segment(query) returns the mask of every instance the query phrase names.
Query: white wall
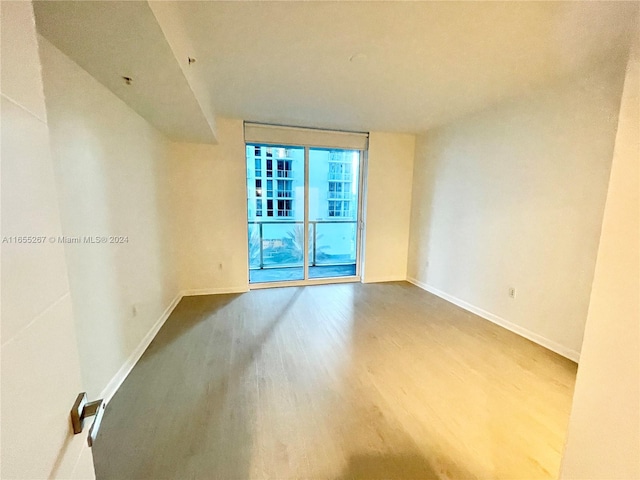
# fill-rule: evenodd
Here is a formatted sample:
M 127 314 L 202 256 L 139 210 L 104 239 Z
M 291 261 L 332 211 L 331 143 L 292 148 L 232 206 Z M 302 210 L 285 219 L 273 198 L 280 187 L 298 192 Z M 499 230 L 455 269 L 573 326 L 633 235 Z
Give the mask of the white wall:
M 50 125 L 52 150 L 60 203 L 63 233 L 68 236 L 125 236 L 127 244 L 72 244 L 65 247 L 77 329 L 83 380 L 90 398 L 98 398 L 135 353 L 140 344 L 176 298 L 179 290 L 171 243 L 170 167 L 168 141 L 146 121 L 41 36 L 40 40 L 46 102 Z
M 408 249 L 415 136 L 411 135 L 376 132 L 370 132 L 367 175 L 366 216 L 366 232 L 364 251 L 364 282 L 374 282 L 398 280 L 405 280 L 407 272 L 407 255 Z
M 4 479 L 19 478 L 93 478 L 93 466 L 85 435 L 74 436 L 70 430 L 69 411 L 82 386 L 66 263 L 63 245 L 48 242 L 48 238 L 60 235 L 62 231 L 49 143 L 49 129 L 42 86 L 41 69 L 31 2 L 2 1 L 1 6 L 1 101 L 2 237 L 23 236 L 45 236 L 45 243 L 28 244 L 2 243 L 1 315 L 1 403 L 2 407 L 0 476 Z
M 179 265 L 181 289 L 190 294 L 246 291 L 248 287 L 246 208 L 246 174 L 243 124 L 241 120 L 217 118 L 218 145 L 206 145 L 175 143 L 171 144 L 172 172 L 172 187 L 176 209 L 176 253 Z M 366 215 L 366 233 L 364 282 L 405 280 L 411 201 L 411 182 L 415 137 L 410 135 L 371 132 L 368 160 L 368 203 Z
M 175 143 L 171 144 L 172 192 L 175 208 L 175 227 L 176 251 L 179 267 L 180 287 L 188 294 L 234 292 L 248 290 L 247 232 L 245 147 L 242 120 L 217 118 L 217 131 L 218 145 Z
M 561 479 L 640 479 L 640 277 L 640 199 L 639 195 L 640 135 L 640 45 L 636 45 L 635 55 L 629 61 L 623 95 L 610 180 L 580 364 L 578 370 L 567 442 L 561 470 Z
M 595 67 L 590 71 L 488 109 L 432 131 L 418 141 L 415 160 L 408 276 L 416 283 L 519 332 L 570 358 L 578 359 L 583 336 L 613 149 L 624 67 L 621 61 Z M 516 299 L 508 298 L 508 287 L 516 287 Z
M 172 186 L 176 208 L 176 250 L 180 268 L 180 285 L 185 292 L 195 294 L 246 291 L 248 287 L 246 207 L 246 174 L 243 123 L 239 120 L 217 118 L 218 145 L 203 145 L 180 143 L 172 143 Z M 368 168 L 365 259 L 364 282 L 405 280 L 407 255 L 411 198 L 411 182 L 415 136 L 372 132 L 370 138 Z

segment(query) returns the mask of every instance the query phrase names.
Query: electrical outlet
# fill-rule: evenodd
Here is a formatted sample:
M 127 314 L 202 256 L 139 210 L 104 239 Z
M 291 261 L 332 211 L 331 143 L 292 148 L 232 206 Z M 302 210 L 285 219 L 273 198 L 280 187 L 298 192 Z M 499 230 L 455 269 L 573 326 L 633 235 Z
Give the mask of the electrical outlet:
M 132 316 L 135 317 L 136 317 L 138 313 L 138 309 L 137 304 L 133 304 L 132 307 L 131 312 L 132 310 Z
M 509 287 L 508 292 L 509 297 L 513 299 L 517 298 L 516 297 L 516 291 L 515 287 Z

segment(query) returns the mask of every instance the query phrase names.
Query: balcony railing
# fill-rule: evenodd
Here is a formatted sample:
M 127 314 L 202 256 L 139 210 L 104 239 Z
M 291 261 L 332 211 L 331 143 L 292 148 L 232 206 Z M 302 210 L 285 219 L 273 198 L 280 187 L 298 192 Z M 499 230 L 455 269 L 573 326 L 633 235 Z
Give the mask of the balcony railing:
M 304 250 L 303 244 L 304 222 L 292 220 L 280 220 L 276 221 L 248 221 L 249 226 L 257 226 L 257 238 L 253 238 L 251 234 L 249 240 L 250 269 L 261 269 L 303 266 Z M 318 251 L 318 225 L 338 224 L 343 225 L 351 224 L 357 226 L 357 220 L 317 220 L 308 222 L 310 227 L 309 250 L 309 266 L 331 266 L 355 264 L 355 259 L 351 258 L 347 259 L 346 255 L 338 256 L 344 258 L 319 258 Z M 302 229 L 287 232 L 288 238 L 281 238 L 265 239 L 265 226 L 283 225 L 302 226 Z M 289 253 L 289 261 L 281 262 L 266 262 L 265 249 L 277 253 Z M 298 257 L 297 261 L 293 259 L 294 256 Z

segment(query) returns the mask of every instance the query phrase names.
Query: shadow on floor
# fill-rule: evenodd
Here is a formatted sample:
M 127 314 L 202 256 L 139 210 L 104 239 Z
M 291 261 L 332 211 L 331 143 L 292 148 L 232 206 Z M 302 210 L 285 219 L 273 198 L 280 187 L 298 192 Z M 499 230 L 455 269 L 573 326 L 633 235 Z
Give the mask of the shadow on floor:
M 93 450 L 96 476 L 99 480 L 114 479 L 155 479 L 202 478 L 249 479 L 258 397 L 255 392 L 242 391 L 243 384 L 256 381 L 252 376 L 254 361 L 301 294 L 303 289 L 290 289 L 284 292 L 282 306 L 261 321 L 253 336 L 231 337 L 219 351 L 212 351 L 206 336 L 196 330 L 200 324 L 211 323 L 221 311 L 241 295 L 221 295 L 184 298 L 110 403 Z M 242 327 L 234 322 L 235 313 L 231 309 L 223 313 L 226 333 Z M 176 343 L 183 335 L 192 349 Z M 215 370 L 214 365 L 227 363 L 227 368 Z M 218 332 L 209 327 L 210 335 L 217 336 Z M 198 358 L 192 362 L 186 360 L 190 355 Z
M 368 454 L 358 454 L 350 457 L 347 468 L 337 480 L 380 480 L 384 479 L 403 480 L 424 480 L 437 479 L 442 478 L 433 469 L 427 459 L 420 455 L 416 454 L 402 454 L 398 455 L 390 454 L 382 454 L 378 455 Z
M 142 357 L 140 361 L 145 361 L 150 359 L 154 355 L 176 340 L 209 317 L 215 315 L 243 294 L 225 294 L 221 295 L 209 295 L 187 296 L 183 297 L 172 313 L 170 317 L 152 341 Z

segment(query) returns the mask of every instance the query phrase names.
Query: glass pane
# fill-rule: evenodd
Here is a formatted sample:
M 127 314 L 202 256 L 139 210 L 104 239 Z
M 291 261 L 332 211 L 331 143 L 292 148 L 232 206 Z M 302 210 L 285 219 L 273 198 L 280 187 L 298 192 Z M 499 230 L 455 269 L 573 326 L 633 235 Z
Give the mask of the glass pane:
M 249 237 L 249 275 L 250 283 L 259 283 L 298 280 L 304 279 L 304 149 L 300 147 L 256 145 L 252 144 L 246 146 Z
M 352 150 L 326 149 L 311 148 L 309 152 L 309 233 L 310 237 L 309 278 L 327 278 L 356 275 L 357 240 L 360 152 Z

